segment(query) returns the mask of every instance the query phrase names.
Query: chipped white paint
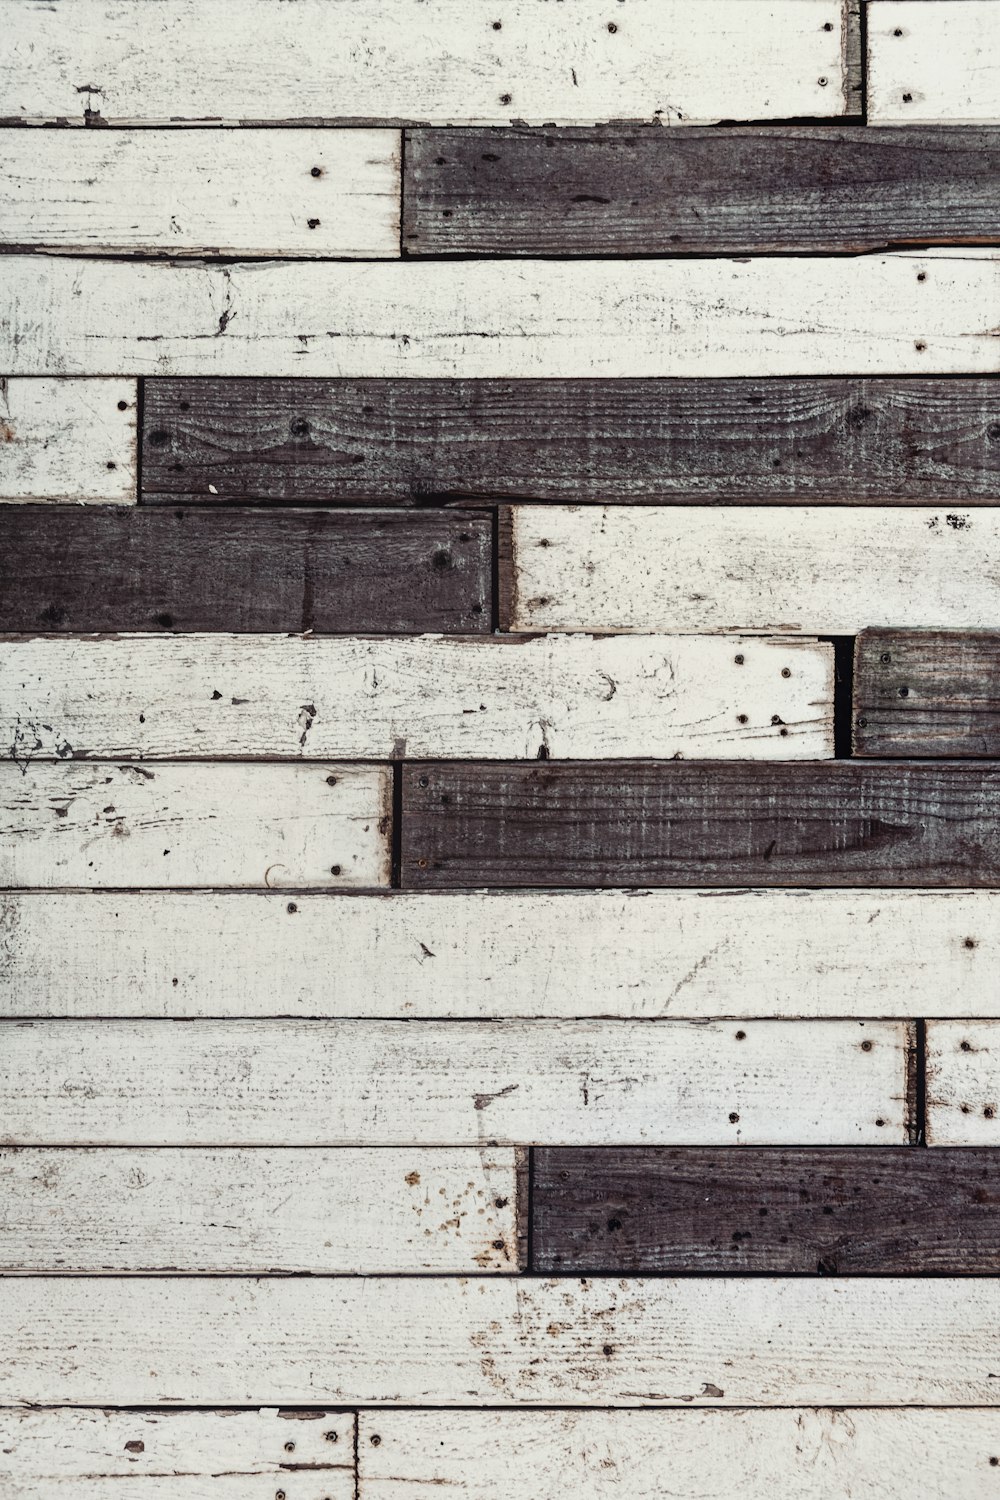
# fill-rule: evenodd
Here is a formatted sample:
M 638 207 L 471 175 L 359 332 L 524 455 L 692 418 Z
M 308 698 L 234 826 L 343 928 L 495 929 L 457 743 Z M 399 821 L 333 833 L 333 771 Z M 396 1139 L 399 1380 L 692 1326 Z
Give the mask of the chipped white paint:
M 992 124 L 1000 122 L 1000 47 L 998 43 L 998 6 L 993 0 L 875 0 L 868 5 L 868 118 L 872 123 L 907 125 L 931 123 Z
M 255 888 L 374 886 L 389 884 L 389 772 L 386 768 L 331 765 L 158 764 L 154 770 L 126 765 L 31 761 L 31 731 L 15 742 L 11 760 L 0 764 L 0 885 L 49 888 L 237 886 Z
M 134 382 L 122 379 L 0 379 L 0 502 L 24 501 L 29 502 L 57 501 L 135 504 L 137 486 L 136 415 L 137 396 Z
M 926 1099 L 928 1144 L 947 1146 L 997 1146 L 1000 1142 L 1000 1027 L 995 1020 L 955 1019 L 930 1021 L 927 1025 L 926 1045 L 927 1069 Z M 966 1016 L 981 1015 L 979 991 L 971 987 L 963 996 Z

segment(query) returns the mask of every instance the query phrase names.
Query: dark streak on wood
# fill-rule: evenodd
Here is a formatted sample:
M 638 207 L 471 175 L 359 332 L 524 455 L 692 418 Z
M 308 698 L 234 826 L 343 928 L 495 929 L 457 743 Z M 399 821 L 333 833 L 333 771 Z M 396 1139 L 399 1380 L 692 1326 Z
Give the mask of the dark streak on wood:
M 1000 757 L 1000 632 L 955 632 L 872 629 L 860 633 L 855 643 L 854 752 L 861 756 L 968 757 Z

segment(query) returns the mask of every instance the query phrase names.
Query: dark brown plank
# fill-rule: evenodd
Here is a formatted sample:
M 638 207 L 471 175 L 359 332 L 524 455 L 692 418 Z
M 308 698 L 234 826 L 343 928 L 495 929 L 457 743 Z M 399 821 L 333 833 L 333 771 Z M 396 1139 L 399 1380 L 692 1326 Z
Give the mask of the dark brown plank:
M 854 753 L 865 756 L 964 757 L 1000 757 L 1000 633 L 916 631 L 873 629 L 861 632 L 855 643 Z
M 996 1274 L 1000 1269 L 1000 1153 L 992 1149 L 908 1150 L 904 1148 L 821 1149 L 713 1148 L 542 1148 L 534 1150 L 532 1269 L 544 1272 L 698 1275 L 705 1274 Z
M 404 183 L 404 251 L 409 255 L 601 255 L 746 254 L 781 251 L 852 252 L 912 244 L 981 244 L 1000 240 L 1000 129 L 800 126 L 665 129 L 652 126 L 626 129 L 412 129 L 406 132 Z
M 43 632 L 182 631 L 360 633 L 401 632 L 488 632 L 490 628 L 492 521 L 488 515 L 453 512 L 286 511 L 39 506 L 0 506 L 0 630 Z
M 1000 486 L 1000 387 L 994 379 L 970 378 L 947 380 L 891 378 L 853 379 L 472 380 L 156 379 L 146 381 L 142 479 L 143 502 L 430 505 L 474 499 L 612 503 L 862 503 L 995 504 Z
M 936 763 L 555 762 L 410 763 L 403 771 L 402 884 L 409 889 L 554 886 L 579 887 L 696 886 L 981 886 L 1000 880 L 1000 768 L 958 762 Z

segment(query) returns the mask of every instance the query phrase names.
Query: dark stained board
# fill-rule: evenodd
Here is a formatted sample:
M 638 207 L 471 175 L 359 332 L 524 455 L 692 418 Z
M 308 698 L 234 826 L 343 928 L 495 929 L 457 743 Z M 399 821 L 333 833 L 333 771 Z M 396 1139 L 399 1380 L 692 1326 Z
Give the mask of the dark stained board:
M 15 632 L 92 632 L 176 631 L 366 633 L 403 631 L 488 632 L 491 624 L 492 518 L 455 512 L 290 511 L 123 508 L 125 507 L 0 506 L 0 630 Z
M 1000 130 L 993 128 L 761 127 L 664 129 L 654 125 L 636 129 L 411 129 L 405 133 L 403 251 L 411 256 L 456 254 L 596 256 L 743 254 L 786 251 L 853 252 L 914 244 L 980 244 L 1000 241 Z
M 910 1150 L 898 1147 L 854 1149 L 684 1148 L 542 1148 L 534 1150 L 532 1270 L 545 1273 L 646 1275 L 759 1274 L 996 1274 L 1000 1269 L 1000 1152 L 993 1149 Z
M 1000 768 L 950 762 L 875 764 L 845 761 L 768 764 L 700 761 L 589 763 L 579 761 L 410 763 L 403 770 L 402 885 L 411 889 L 502 887 L 781 886 L 984 886 L 1000 881 Z
M 855 642 L 854 715 L 854 753 L 865 756 L 961 757 L 1000 757 L 1000 632 L 951 632 L 872 629 L 861 632 Z

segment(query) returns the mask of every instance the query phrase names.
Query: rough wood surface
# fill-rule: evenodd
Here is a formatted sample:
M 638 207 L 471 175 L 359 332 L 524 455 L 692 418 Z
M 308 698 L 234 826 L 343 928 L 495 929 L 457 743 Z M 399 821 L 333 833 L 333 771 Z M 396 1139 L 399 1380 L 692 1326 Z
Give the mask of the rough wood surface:
M 0 376 L 0 503 L 32 501 L 134 504 L 137 498 L 136 383 L 119 379 L 92 380 L 8 379 Z
M 906 1138 L 911 1029 L 899 1022 L 747 1022 L 739 1039 L 731 1023 L 584 1021 L 471 1022 L 285 1021 L 70 1021 L 4 1022 L 0 1072 L 0 1128 L 4 1145 L 385 1145 L 606 1144 L 901 1144 Z
M 0 630 L 22 632 L 215 631 L 244 632 L 489 631 L 492 542 L 490 517 L 456 512 L 286 511 L 130 508 L 72 509 L 0 508 Z
M 862 631 L 855 644 L 853 753 L 871 756 L 959 757 L 1000 757 L 1000 633 L 919 632 L 884 629 Z
M 996 44 L 997 13 L 993 0 L 964 0 L 960 3 L 926 3 L 922 0 L 874 0 L 868 6 L 868 118 L 896 126 L 940 122 L 967 124 L 1000 122 L 1000 64 Z
M 927 1024 L 927 1144 L 938 1146 L 996 1146 L 1000 1140 L 1000 1029 L 991 1020 L 934 1020 Z M 974 991 L 967 996 L 967 1012 L 974 1018 L 978 1012 L 977 996 Z
M 0 886 L 32 888 L 325 887 L 375 887 L 389 884 L 391 783 L 388 768 L 314 764 L 291 766 L 271 764 L 157 764 L 155 769 L 131 765 L 31 761 L 35 737 L 29 728 L 0 763 Z M 64 755 L 72 756 L 72 745 L 64 744 Z
M 867 763 L 839 761 L 806 766 L 702 762 L 630 763 L 611 766 L 581 762 L 525 764 L 479 762 L 407 764 L 403 769 L 402 880 L 404 887 L 421 890 L 463 887 L 598 886 L 992 886 L 1000 879 L 1000 828 L 996 815 L 1000 768 L 958 763 Z
M 532 1270 L 562 1274 L 762 1274 L 995 1275 L 1000 1268 L 1000 1155 L 991 1151 L 795 1150 L 707 1148 L 561 1149 L 542 1147 L 535 1151 L 532 1190 Z

